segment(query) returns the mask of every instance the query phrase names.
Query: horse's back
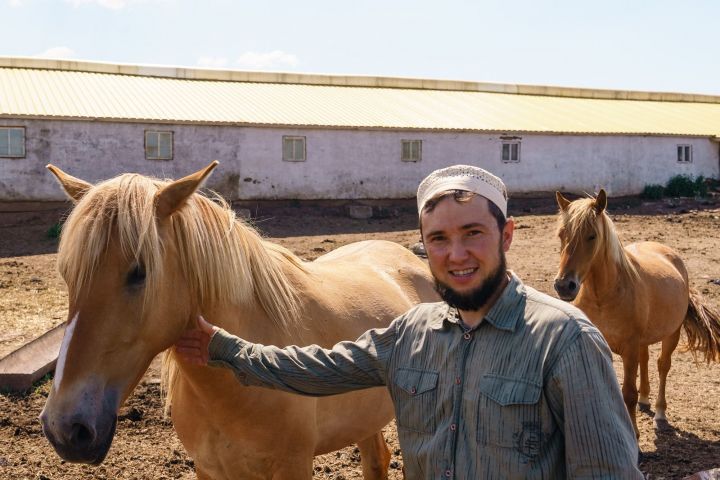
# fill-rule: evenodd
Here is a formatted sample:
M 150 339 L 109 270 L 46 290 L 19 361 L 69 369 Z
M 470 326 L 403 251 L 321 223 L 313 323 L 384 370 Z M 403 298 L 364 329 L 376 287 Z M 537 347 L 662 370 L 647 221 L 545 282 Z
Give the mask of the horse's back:
M 644 241 L 628 245 L 626 249 L 631 259 L 634 259 L 640 273 L 648 276 L 666 280 L 671 279 L 681 282 L 687 286 L 688 277 L 687 270 L 683 261 L 678 252 L 669 246 L 657 242 L 649 241 Z

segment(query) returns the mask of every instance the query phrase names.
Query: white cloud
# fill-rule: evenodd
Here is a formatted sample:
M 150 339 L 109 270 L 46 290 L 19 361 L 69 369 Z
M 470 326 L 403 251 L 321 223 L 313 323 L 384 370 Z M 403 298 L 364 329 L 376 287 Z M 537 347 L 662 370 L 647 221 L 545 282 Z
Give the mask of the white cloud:
M 209 68 L 218 68 L 227 67 L 228 62 L 227 58 L 223 57 L 201 57 L 197 62 L 198 66 Z
M 279 68 L 296 67 L 299 63 L 298 58 L 294 55 L 276 49 L 275 51 L 263 53 L 257 52 L 248 52 L 244 53 L 236 60 L 236 64 L 242 68 L 263 70 Z
M 7 0 L 7 3 L 9 7 L 16 8 L 21 7 L 28 3 L 28 0 Z
M 73 58 L 76 56 L 76 52 L 70 48 L 63 46 L 55 46 L 33 56 L 43 58 L 51 58 L 64 59 Z
M 119 10 L 124 8 L 131 4 L 146 3 L 151 1 L 160 2 L 168 2 L 171 0 L 65 0 L 65 2 L 77 8 L 86 5 L 92 5 L 94 4 L 104 8 L 115 10 Z M 24 1 L 26 0 L 19 0 Z
M 96 4 L 102 7 L 115 10 L 121 9 L 125 7 L 129 3 L 128 0 L 64 0 L 68 3 L 77 8 L 87 4 Z

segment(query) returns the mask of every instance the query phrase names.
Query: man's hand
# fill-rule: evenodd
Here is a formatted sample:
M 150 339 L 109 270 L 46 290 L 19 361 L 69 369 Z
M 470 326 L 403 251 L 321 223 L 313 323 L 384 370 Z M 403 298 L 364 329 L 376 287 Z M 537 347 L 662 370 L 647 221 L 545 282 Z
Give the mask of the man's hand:
M 214 334 L 219 328 L 209 323 L 200 314 L 196 320 L 197 325 L 196 329 L 186 331 L 175 344 L 175 350 L 183 359 L 189 363 L 197 365 L 207 365 L 209 358 L 208 347 L 211 339 Z

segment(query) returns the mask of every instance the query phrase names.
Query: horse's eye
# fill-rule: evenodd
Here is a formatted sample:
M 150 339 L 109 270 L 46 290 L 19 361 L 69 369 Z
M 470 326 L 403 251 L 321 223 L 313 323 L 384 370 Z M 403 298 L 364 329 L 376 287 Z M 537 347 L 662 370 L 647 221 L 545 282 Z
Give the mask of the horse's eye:
M 126 285 L 132 287 L 136 287 L 141 286 L 145 283 L 146 274 L 145 269 L 143 265 L 138 264 L 128 273 L 126 281 Z
M 588 237 L 588 241 L 594 241 L 596 239 L 596 235 L 594 234 L 593 234 Z

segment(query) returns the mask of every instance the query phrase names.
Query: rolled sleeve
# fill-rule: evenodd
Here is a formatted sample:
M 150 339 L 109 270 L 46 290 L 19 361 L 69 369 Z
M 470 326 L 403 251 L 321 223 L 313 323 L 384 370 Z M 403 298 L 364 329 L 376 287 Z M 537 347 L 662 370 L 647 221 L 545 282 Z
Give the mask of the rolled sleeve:
M 583 329 L 562 353 L 553 368 L 547 392 L 550 406 L 564 433 L 565 439 L 567 474 L 568 478 L 583 479 L 613 478 L 642 479 L 644 475 L 637 469 L 638 447 L 630 419 L 622 399 L 619 385 L 611 361 L 611 352 L 600 332 L 595 329 Z
M 387 380 L 387 369 L 395 344 L 396 330 L 394 321 L 388 328 L 369 330 L 353 342 L 348 341 L 340 342 L 328 350 L 315 345 L 303 347 L 293 346 L 282 348 L 251 343 L 221 330 L 213 335 L 209 347 L 210 365 L 230 368 L 241 383 L 250 386 L 262 386 L 310 396 L 326 396 L 371 387 L 385 385 Z

